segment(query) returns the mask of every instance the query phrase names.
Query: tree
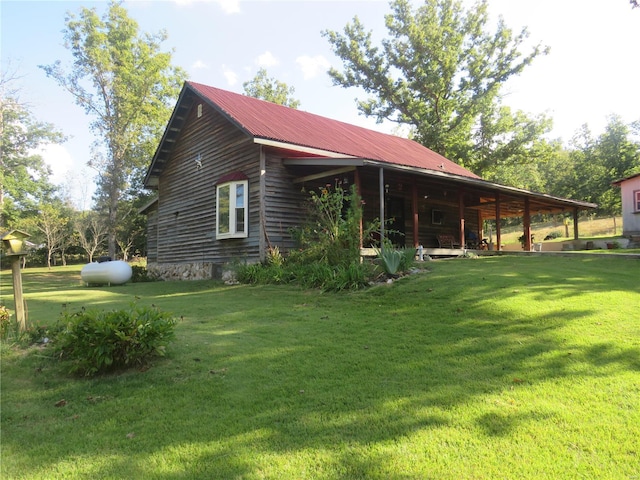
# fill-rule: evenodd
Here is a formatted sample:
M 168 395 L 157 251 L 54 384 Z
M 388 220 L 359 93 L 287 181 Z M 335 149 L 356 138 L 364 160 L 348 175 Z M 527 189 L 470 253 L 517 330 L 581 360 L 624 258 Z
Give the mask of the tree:
M 69 233 L 68 228 L 69 218 L 60 201 L 40 205 L 38 216 L 29 220 L 33 227 L 42 234 L 46 249 L 47 265 L 50 270 L 54 253 L 59 250 L 67 240 Z
M 75 221 L 75 231 L 77 234 L 81 248 L 87 253 L 89 263 L 93 262 L 93 258 L 97 250 L 102 247 L 107 235 L 107 227 L 103 217 L 96 212 L 88 211 L 80 214 Z
M 488 21 L 487 0 L 481 0 L 466 12 L 460 0 L 425 0 L 423 5 L 414 10 L 409 0 L 393 0 L 390 5 L 393 13 L 386 16 L 387 38 L 382 40 L 381 46 L 374 46 L 371 32 L 367 32 L 357 17 L 345 27 L 343 34 L 329 30 L 322 32 L 331 44 L 336 55 L 343 60 L 344 73 L 332 68 L 329 72 L 335 85 L 346 87 L 360 87 L 371 96 L 367 99 L 358 101 L 358 108 L 364 115 L 376 117 L 379 122 L 387 120 L 412 126 L 414 138 L 422 144 L 455 161 L 473 168 L 475 163 L 468 158 L 474 153 L 473 130 L 479 128 L 481 117 L 496 112 L 500 101 L 500 88 L 509 78 L 520 73 L 539 55 L 547 53 L 548 49 L 537 44 L 526 56 L 518 51 L 528 36 L 526 28 L 516 35 L 500 19 L 493 34 L 486 30 Z
M 137 22 L 127 16 L 127 11 L 117 2 L 111 2 L 105 15 L 100 19 L 95 9 L 82 8 L 79 15 L 68 14 L 64 33 L 65 45 L 74 57 L 73 69 L 67 74 L 59 61 L 47 66 L 41 66 L 47 74 L 72 95 L 76 103 L 84 108 L 86 113 L 94 118 L 90 126 L 97 137 L 89 164 L 98 171 L 97 201 L 107 214 L 109 256 L 115 257 L 119 202 L 133 177 L 140 178 L 135 172 L 145 167 L 156 146 L 171 111 L 170 105 L 175 99 L 186 76 L 182 70 L 171 65 L 172 53 L 160 51 L 161 43 L 168 37 L 164 31 L 154 35 L 140 34 Z
M 36 212 L 38 203 L 50 200 L 55 192 L 55 187 L 50 182 L 51 171 L 40 155 L 34 153 L 38 148 L 51 143 L 61 143 L 65 138 L 50 124 L 35 120 L 26 103 L 20 102 L 19 89 L 13 87 L 16 77 L 4 70 L 0 75 L 0 228 L 16 224 L 18 220 Z
M 117 232 L 117 241 L 124 260 L 128 260 L 131 253 L 140 254 L 145 251 L 146 243 L 146 234 L 147 220 L 145 216 L 139 213 L 139 209 L 150 199 L 142 196 L 122 204 L 123 215 L 119 224 Z
M 243 84 L 245 95 L 296 109 L 300 106 L 300 102 L 292 97 L 295 92 L 295 87 L 288 87 L 286 83 L 278 81 L 274 78 L 268 78 L 266 69 L 260 68 L 256 75 L 251 81 L 245 82 Z

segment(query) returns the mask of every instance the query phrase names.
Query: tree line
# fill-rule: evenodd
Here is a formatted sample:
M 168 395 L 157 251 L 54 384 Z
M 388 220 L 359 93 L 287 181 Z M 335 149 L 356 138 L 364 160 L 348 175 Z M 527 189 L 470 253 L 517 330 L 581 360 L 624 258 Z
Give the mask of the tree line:
M 332 68 L 328 73 L 335 86 L 347 88 L 357 87 L 367 95 L 356 103 L 361 114 L 403 126 L 410 137 L 490 181 L 599 204 L 599 214 L 617 215 L 621 208 L 619 193 L 610 182 L 640 171 L 640 121 L 629 124 L 612 114 L 602 134 L 593 135 L 586 124 L 567 144 L 550 138 L 552 118 L 513 110 L 503 103 L 502 88 L 508 79 L 525 71 L 538 57 L 549 54 L 549 48 L 539 43 L 523 52 L 528 30 L 514 32 L 500 19 L 494 29 L 490 28 L 487 0 L 481 0 L 466 10 L 461 0 L 426 0 L 418 6 L 408 0 L 391 0 L 389 14 L 385 17 L 386 37 L 376 44 L 371 33 L 355 16 L 341 32 L 328 30 L 321 33 L 342 63 L 342 69 Z M 187 73 L 172 64 L 172 52 L 161 49 L 168 33 L 144 34 L 120 2 L 111 2 L 102 18 L 95 9 L 83 8 L 65 18 L 64 42 L 74 61 L 66 66 L 59 60 L 40 68 L 86 111 L 95 137 L 88 164 L 98 175 L 92 210 L 78 211 L 60 189 L 50 183 L 50 170 L 35 150 L 44 144 L 64 142 L 64 136 L 55 126 L 37 121 L 15 87 L 16 74 L 5 69 L 0 80 L 0 231 L 17 228 L 33 233 L 33 244 L 42 245 L 48 265 L 57 253 L 63 263 L 68 252 L 81 252 L 90 262 L 97 255 L 126 258 L 133 254 L 144 255 L 146 219 L 138 212 L 153 196 L 142 188 L 142 181 Z M 262 68 L 253 79 L 243 84 L 245 94 L 295 108 L 299 107 L 294 88 L 269 76 Z

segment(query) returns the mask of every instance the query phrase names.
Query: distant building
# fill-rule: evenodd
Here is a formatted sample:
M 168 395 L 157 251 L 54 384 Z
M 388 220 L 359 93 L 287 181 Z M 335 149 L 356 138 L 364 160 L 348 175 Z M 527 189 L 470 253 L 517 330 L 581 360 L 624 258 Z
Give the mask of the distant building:
M 623 236 L 640 236 L 640 172 L 614 182 L 612 184 L 621 187 L 623 227 Z

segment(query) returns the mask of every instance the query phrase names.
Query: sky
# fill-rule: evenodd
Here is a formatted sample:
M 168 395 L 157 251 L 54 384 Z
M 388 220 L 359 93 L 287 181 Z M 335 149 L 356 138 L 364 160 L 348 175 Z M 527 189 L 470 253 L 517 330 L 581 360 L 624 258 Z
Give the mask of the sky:
M 353 124 L 390 132 L 391 125 L 380 125 L 358 114 L 355 98 L 367 98 L 361 91 L 334 86 L 326 72 L 330 67 L 343 68 L 340 59 L 333 54 L 329 42 L 320 33 L 325 30 L 342 30 L 356 15 L 377 40 L 386 37 L 384 17 L 390 10 L 388 2 L 380 0 L 337 1 L 323 0 L 125 0 L 123 4 L 142 32 L 155 33 L 164 29 L 169 36 L 162 46 L 163 50 L 173 50 L 173 64 L 186 70 L 190 80 L 241 93 L 243 82 L 253 79 L 259 68 L 266 68 L 268 75 L 295 88 L 294 97 L 301 102 L 300 109 Z M 505 104 L 533 115 L 544 113 L 554 119 L 554 128 L 550 135 L 566 142 L 586 123 L 595 136 L 602 132 L 610 115 L 617 114 L 627 123 L 640 119 L 640 9 L 632 9 L 627 0 L 488 0 L 492 22 L 502 16 L 507 26 L 518 32 L 525 26 L 530 33 L 528 47 L 539 43 L 550 47 L 550 54 L 539 58 L 519 76 L 508 81 L 503 90 Z M 38 66 L 51 64 L 58 60 L 69 70 L 72 62 L 71 53 L 63 46 L 66 12 L 78 13 L 82 7 L 96 8 L 100 15 L 107 10 L 106 1 L 62 1 L 0 0 L 0 59 L 2 70 L 16 72 L 21 100 L 29 105 L 33 115 L 37 120 L 51 123 L 69 138 L 64 144 L 48 146 L 41 153 L 54 172 L 53 181 L 67 190 L 78 208 L 90 208 L 95 172 L 86 166 L 94 138 L 88 126 L 91 120 L 66 92 Z M 473 6 L 472 0 L 465 0 L 467 6 Z

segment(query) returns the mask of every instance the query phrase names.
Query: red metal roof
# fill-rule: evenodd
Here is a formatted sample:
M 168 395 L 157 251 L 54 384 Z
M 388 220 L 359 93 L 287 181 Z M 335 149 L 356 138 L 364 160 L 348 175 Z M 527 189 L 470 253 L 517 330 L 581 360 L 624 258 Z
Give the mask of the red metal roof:
M 398 165 L 425 169 L 472 178 L 480 178 L 475 174 L 435 152 L 411 140 L 379 132 L 246 96 L 193 82 L 187 82 L 188 86 L 211 103 L 253 137 L 281 142 L 293 145 L 312 148 L 360 158 Z

